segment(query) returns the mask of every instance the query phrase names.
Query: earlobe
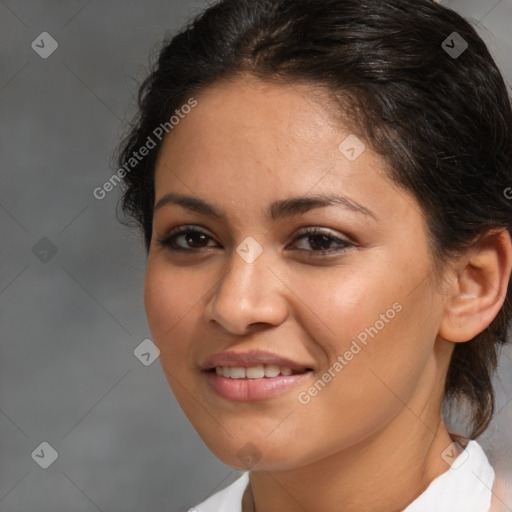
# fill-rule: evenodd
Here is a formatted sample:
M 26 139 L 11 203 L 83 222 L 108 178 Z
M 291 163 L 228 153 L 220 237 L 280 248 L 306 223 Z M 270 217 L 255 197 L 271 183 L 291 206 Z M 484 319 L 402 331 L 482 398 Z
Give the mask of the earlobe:
M 447 296 L 439 334 L 442 338 L 454 342 L 464 342 L 470 340 L 485 330 L 498 314 L 505 300 L 512 266 L 512 242 L 507 229 L 489 231 L 481 236 L 478 241 L 455 265 L 453 278 Z

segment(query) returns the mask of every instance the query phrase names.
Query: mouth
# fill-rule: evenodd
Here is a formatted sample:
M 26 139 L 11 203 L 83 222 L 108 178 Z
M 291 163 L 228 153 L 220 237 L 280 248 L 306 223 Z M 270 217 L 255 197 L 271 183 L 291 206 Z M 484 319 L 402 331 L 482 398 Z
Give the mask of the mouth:
M 314 369 L 310 366 L 304 365 L 268 352 L 253 351 L 244 353 L 226 352 L 209 357 L 203 364 L 201 369 L 209 389 L 218 397 L 231 402 L 246 402 L 267 400 L 291 391 L 300 384 L 304 386 L 314 373 Z
M 282 376 L 288 376 L 301 375 L 313 371 L 310 367 L 303 370 L 298 370 L 283 366 L 273 365 L 257 365 L 248 367 L 224 366 L 218 366 L 210 368 L 207 372 L 214 373 L 225 378 L 253 380 L 260 379 L 270 379 Z
M 202 362 L 199 369 L 206 371 L 215 372 L 229 378 L 270 378 L 275 377 L 281 374 L 285 376 L 293 375 L 312 370 L 313 366 L 306 363 L 301 363 L 288 358 L 281 356 L 269 351 L 255 350 L 250 350 L 245 352 L 233 351 L 231 350 L 211 355 Z

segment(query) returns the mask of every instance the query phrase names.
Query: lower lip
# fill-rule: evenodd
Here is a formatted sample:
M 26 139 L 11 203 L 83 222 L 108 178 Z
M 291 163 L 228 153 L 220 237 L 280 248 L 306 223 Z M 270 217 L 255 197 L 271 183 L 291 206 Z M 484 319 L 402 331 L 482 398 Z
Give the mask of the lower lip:
M 235 379 L 223 377 L 215 372 L 207 372 L 206 376 L 208 384 L 217 394 L 226 399 L 233 401 L 240 402 L 259 401 L 268 399 L 278 395 L 292 388 L 309 376 L 312 372 L 309 371 L 302 374 L 287 376 L 280 375 L 276 377 L 256 379 Z

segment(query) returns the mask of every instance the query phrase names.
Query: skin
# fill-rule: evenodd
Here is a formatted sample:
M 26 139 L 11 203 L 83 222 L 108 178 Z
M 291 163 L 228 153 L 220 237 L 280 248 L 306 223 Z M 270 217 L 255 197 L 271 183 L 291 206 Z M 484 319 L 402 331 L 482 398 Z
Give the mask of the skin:
M 179 405 L 210 450 L 227 465 L 247 470 L 236 453 L 252 449 L 257 455 L 250 467 L 250 485 L 244 497 L 244 509 L 271 512 L 312 510 L 358 512 L 374 510 L 402 510 L 449 466 L 440 454 L 453 442 L 440 416 L 444 380 L 455 342 L 465 342 L 486 328 L 502 306 L 511 265 L 511 243 L 507 232 L 489 233 L 478 246 L 448 267 L 442 283 L 435 282 L 425 220 L 416 198 L 388 180 L 385 161 L 368 146 L 357 159 L 349 161 L 337 147 L 352 131 L 333 118 L 334 107 L 306 85 L 275 85 L 247 77 L 213 85 L 196 96 L 198 104 L 166 138 L 159 154 L 155 177 L 156 204 L 168 192 L 201 198 L 226 214 L 223 220 L 170 203 L 156 210 L 144 290 L 146 312 L 153 339 L 161 351 L 160 362 Z M 234 403 L 211 391 L 199 366 L 207 356 L 229 349 L 240 352 L 256 349 L 267 350 L 312 367 L 305 384 L 266 401 Z M 306 406 L 296 396 L 314 384 L 351 345 L 352 341 L 397 302 L 403 307 Z M 320 207 L 276 221 L 267 215 L 270 203 L 295 196 L 307 196 L 337 191 L 371 211 L 372 216 L 338 205 Z M 175 243 L 198 252 L 174 252 L 158 243 L 175 227 L 194 225 L 209 236 L 203 241 L 180 236 Z M 331 231 L 331 255 L 314 255 L 322 241 L 300 237 L 299 229 L 315 227 Z M 264 249 L 252 264 L 241 258 L 235 248 L 249 235 Z M 337 239 L 347 240 L 353 244 L 341 251 Z

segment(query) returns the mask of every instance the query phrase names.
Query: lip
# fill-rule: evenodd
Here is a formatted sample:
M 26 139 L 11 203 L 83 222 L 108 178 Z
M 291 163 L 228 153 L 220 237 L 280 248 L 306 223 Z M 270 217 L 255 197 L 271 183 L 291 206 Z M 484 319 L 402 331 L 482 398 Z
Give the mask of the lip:
M 236 402 L 245 402 L 266 400 L 285 392 L 296 386 L 301 382 L 310 377 L 314 370 L 311 365 L 303 364 L 267 351 L 254 350 L 243 352 L 227 351 L 210 356 L 203 361 L 201 368 L 206 375 L 206 379 L 209 386 L 215 393 L 225 399 Z M 258 379 L 238 379 L 226 378 L 211 370 L 222 366 L 248 368 L 258 365 L 272 365 L 289 368 L 294 371 L 303 373 L 294 374 L 289 376 L 279 375 L 275 377 L 265 377 Z
M 309 365 L 300 363 L 267 351 L 252 350 L 244 352 L 227 351 L 215 354 L 205 359 L 201 365 L 202 371 L 208 371 L 218 366 L 239 367 L 246 368 L 261 365 L 275 365 L 281 367 L 286 367 L 298 372 L 303 372 L 309 369 L 314 369 Z
M 285 392 L 296 386 L 302 381 L 310 376 L 313 372 L 308 370 L 308 372 L 295 375 L 286 376 L 280 375 L 276 377 L 256 379 L 233 379 L 224 377 L 213 372 L 206 372 L 206 378 L 207 382 L 211 389 L 220 396 L 225 399 L 236 402 L 245 402 L 266 400 Z

